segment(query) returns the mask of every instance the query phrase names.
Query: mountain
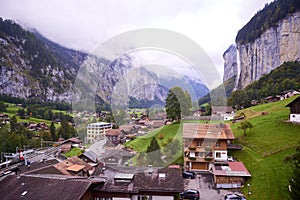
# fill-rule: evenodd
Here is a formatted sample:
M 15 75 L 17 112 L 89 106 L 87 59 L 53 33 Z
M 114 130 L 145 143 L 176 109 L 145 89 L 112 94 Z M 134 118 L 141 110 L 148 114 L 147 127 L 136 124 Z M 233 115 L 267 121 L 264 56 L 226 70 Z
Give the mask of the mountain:
M 54 43 L 45 43 L 37 37 L 34 34 L 24 30 L 21 26 L 14 22 L 9 20 L 2 20 L 0 17 L 0 71 L 1 81 L 0 88 L 1 94 L 10 95 L 14 97 L 25 98 L 36 98 L 45 101 L 71 102 L 70 89 L 74 78 L 79 67 L 80 63 L 84 59 L 85 55 L 69 49 L 64 48 Z
M 225 64 L 224 75 L 224 80 L 232 76 L 236 76 L 237 77 L 235 89 L 242 89 L 257 80 L 264 75 L 269 73 L 274 69 L 278 67 L 285 62 L 300 60 L 300 2 L 297 0 L 277 0 L 266 5 L 264 9 L 256 13 L 252 18 L 237 34 L 236 41 L 237 52 L 231 51 L 227 51 L 227 57 L 234 58 L 237 53 L 238 67 L 237 73 L 233 75 L 227 66 Z
M 194 94 L 195 100 L 208 92 L 207 87 L 202 83 L 200 79 L 190 78 L 189 73 L 179 77 L 170 75 L 168 76 L 161 76 L 145 67 L 137 66 L 134 62 L 134 57 L 127 55 L 123 55 L 115 60 L 111 61 L 104 58 L 82 52 L 69 49 L 49 40 L 40 34 L 35 30 L 28 31 L 13 21 L 9 20 L 4 20 L 0 18 L 0 94 L 15 97 L 29 99 L 36 99 L 47 102 L 63 102 L 70 103 L 79 99 L 82 101 L 88 98 L 94 102 L 96 94 L 97 102 L 110 104 L 116 93 L 125 92 L 129 105 L 138 101 L 145 105 L 156 104 L 164 105 L 169 88 L 176 86 L 181 86 L 186 90 Z M 85 105 L 80 105 L 84 109 Z

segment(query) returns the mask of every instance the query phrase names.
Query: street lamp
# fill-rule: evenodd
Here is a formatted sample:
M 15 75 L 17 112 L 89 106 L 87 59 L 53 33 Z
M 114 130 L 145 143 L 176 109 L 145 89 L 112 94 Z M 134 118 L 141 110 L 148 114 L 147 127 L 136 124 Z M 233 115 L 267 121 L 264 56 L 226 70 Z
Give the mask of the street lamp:
M 249 183 L 247 184 L 248 188 L 248 195 L 250 195 L 251 194 L 250 189 L 250 184 Z

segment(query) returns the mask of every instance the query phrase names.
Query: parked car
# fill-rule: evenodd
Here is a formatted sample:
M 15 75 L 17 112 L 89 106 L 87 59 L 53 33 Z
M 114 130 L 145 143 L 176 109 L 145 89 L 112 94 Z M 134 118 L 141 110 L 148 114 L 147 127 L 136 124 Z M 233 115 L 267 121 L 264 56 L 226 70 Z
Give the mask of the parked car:
M 183 178 L 189 178 L 193 179 L 196 178 L 196 173 L 191 171 L 184 171 L 182 175 L 183 175 Z
M 188 189 L 181 193 L 181 199 L 188 199 L 199 200 L 200 198 L 200 192 L 198 190 L 192 189 Z
M 245 196 L 241 194 L 233 193 L 229 193 L 231 194 L 226 194 L 224 198 L 224 200 L 246 200 Z

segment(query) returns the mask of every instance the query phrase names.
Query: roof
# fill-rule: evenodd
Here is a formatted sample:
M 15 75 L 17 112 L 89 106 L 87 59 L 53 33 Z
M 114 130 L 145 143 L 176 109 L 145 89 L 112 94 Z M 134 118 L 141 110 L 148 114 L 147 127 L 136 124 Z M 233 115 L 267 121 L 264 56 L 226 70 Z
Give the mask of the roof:
M 159 169 L 154 169 L 152 173 L 150 175 L 146 173 L 139 173 L 135 175 L 134 180 L 134 184 L 138 189 L 139 192 L 182 192 L 184 189 L 182 174 L 180 169 L 172 168 L 163 168 Z
M 56 164 L 53 166 L 63 174 L 67 175 L 71 175 L 72 174 L 68 172 L 67 168 L 68 168 L 73 165 L 82 165 L 84 166 L 83 170 L 85 171 L 89 171 L 88 170 L 92 169 L 92 166 L 89 164 L 80 159 L 76 156 L 69 158 L 66 160 L 65 160 L 62 162 Z
M 231 140 L 235 138 L 234 137 L 233 133 L 229 124 L 208 124 L 190 123 L 184 123 L 183 126 L 183 138 L 196 138 L 215 139 L 227 139 Z
M 87 181 L 73 180 L 57 178 L 51 177 L 51 178 L 44 176 L 45 177 L 40 176 L 40 177 L 25 175 L 17 176 L 15 175 L 8 176 L 0 182 L 1 185 L 0 190 L 0 199 L 38 199 L 42 200 L 71 199 L 81 199 L 88 189 L 93 182 Z
M 80 157 L 84 156 L 85 157 L 86 157 L 92 161 L 96 163 L 100 158 L 101 157 L 97 155 L 94 151 L 90 150 L 86 150 L 84 153 L 79 156 Z
M 105 135 L 108 136 L 119 136 L 121 132 L 121 129 L 108 129 L 110 130 L 106 130 Z
M 212 112 L 215 113 L 230 113 L 234 111 L 232 107 L 228 106 L 211 106 Z
M 103 122 L 98 122 L 94 123 L 88 124 L 89 127 L 90 125 L 93 126 L 99 126 L 112 125 L 111 123 Z
M 127 132 L 133 131 L 131 130 L 133 129 L 136 127 L 133 125 L 121 125 L 119 128 L 124 131 Z
M 115 149 L 109 150 L 107 148 L 102 156 L 102 160 L 112 157 L 117 157 L 115 158 L 121 159 L 123 157 L 131 157 L 134 155 L 130 152 L 125 150 L 119 149 Z
M 286 107 L 291 107 L 296 103 L 300 103 L 300 96 L 299 96 L 285 106 Z
M 30 169 L 29 167 L 24 165 L 20 166 L 19 165 L 20 173 L 29 173 L 29 172 L 37 170 L 43 168 L 51 166 L 57 164 L 59 161 L 55 159 L 51 159 L 53 160 L 46 160 L 46 161 L 31 163 L 30 165 Z
M 75 165 L 71 165 L 71 166 L 66 168 L 66 170 L 71 171 L 77 172 L 85 168 L 85 166 L 84 165 L 80 165 L 74 164 Z
M 150 168 L 146 167 L 144 171 L 140 169 L 138 170 L 132 170 L 131 168 L 131 173 L 123 172 L 121 173 L 112 168 L 108 167 L 104 172 L 103 177 L 107 177 L 107 182 L 103 185 L 99 186 L 94 190 L 101 193 L 105 192 L 110 193 L 120 192 L 129 194 L 130 193 L 158 192 L 163 193 L 178 192 L 182 192 L 184 189 L 183 180 L 181 172 L 181 169 L 173 168 L 152 168 L 152 174 L 148 173 Z M 113 180 L 116 179 L 124 180 L 124 182 L 118 182 Z
M 213 170 L 213 174 L 219 176 L 236 176 L 247 177 L 251 177 L 251 175 L 242 162 L 228 162 L 228 166 L 215 166 L 215 168 Z

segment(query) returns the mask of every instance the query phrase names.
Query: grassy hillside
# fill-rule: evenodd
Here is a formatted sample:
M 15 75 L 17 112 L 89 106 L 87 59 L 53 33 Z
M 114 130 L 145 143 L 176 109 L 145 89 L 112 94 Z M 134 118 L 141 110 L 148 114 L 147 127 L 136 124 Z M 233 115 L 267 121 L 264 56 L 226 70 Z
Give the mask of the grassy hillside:
M 238 150 L 230 152 L 233 156 L 244 163 L 252 175 L 252 177 L 248 182 L 250 185 L 251 195 L 247 195 L 247 187 L 242 189 L 247 198 L 248 199 L 263 200 L 268 199 L 277 200 L 288 199 L 288 182 L 292 175 L 292 164 L 288 162 L 284 161 L 286 157 L 292 155 L 295 151 L 295 147 L 299 144 L 300 138 L 300 125 L 295 125 L 287 122 L 289 113 L 289 108 L 284 106 L 297 97 L 294 97 L 283 101 L 255 106 L 239 111 L 239 113 L 244 112 L 248 120 L 253 124 L 254 128 L 250 131 L 247 132 L 247 137 L 243 136 L 243 131 L 238 129 L 239 123 L 231 124 L 232 129 L 236 138 L 235 142 L 243 145 L 243 150 L 239 151 Z M 161 133 L 164 135 L 164 139 L 158 141 L 160 145 L 172 138 L 178 133 L 177 137 L 182 135 L 182 126 L 179 124 L 164 126 L 164 127 L 144 136 L 135 139 L 126 145 L 138 151 L 144 151 L 150 143 L 151 139 L 153 136 L 158 138 Z
M 244 163 L 252 175 L 252 177 L 249 181 L 252 195 L 248 195 L 248 199 L 270 199 L 275 200 L 288 199 L 288 182 L 291 176 L 292 170 L 292 164 L 284 161 L 284 159 L 288 156 L 292 155 L 295 151 L 295 147 L 299 144 L 300 138 L 300 125 L 295 125 L 287 122 L 290 109 L 284 106 L 291 102 L 295 97 L 286 100 L 274 103 L 270 103 L 252 107 L 239 111 L 245 113 L 248 121 L 252 123 L 254 127 L 251 131 L 248 131 L 247 136 L 243 136 L 243 132 L 237 128 L 239 124 L 237 123 L 231 125 L 236 138 L 236 142 L 241 143 L 244 147 L 242 151 L 234 151 L 232 155 Z M 242 189 L 246 195 L 247 192 L 247 188 Z M 262 112 L 268 113 L 263 115 Z

